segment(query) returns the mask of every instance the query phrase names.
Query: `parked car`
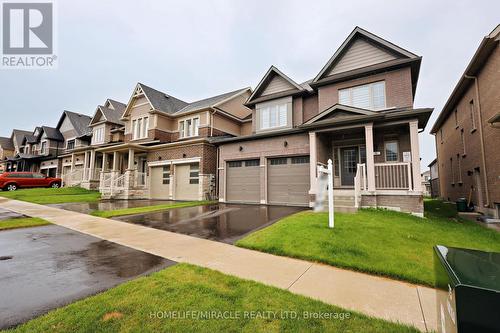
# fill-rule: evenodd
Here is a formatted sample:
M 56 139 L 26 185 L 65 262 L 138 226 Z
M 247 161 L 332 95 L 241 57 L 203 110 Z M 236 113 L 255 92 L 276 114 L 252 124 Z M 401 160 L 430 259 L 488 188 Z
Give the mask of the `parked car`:
M 58 178 L 49 177 L 45 175 L 40 173 L 26 172 L 6 172 L 1 174 L 0 175 L 0 188 L 4 190 L 13 191 L 17 190 L 19 188 L 49 187 L 55 188 L 59 188 L 61 186 L 62 180 Z

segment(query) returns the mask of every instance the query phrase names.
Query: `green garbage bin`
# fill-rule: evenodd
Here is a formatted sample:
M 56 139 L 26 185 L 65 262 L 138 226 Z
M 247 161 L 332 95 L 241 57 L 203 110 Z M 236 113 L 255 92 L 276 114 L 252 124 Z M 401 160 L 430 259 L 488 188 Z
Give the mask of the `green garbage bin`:
M 460 212 L 466 212 L 467 210 L 467 200 L 464 198 L 459 198 L 456 202 L 457 211 Z

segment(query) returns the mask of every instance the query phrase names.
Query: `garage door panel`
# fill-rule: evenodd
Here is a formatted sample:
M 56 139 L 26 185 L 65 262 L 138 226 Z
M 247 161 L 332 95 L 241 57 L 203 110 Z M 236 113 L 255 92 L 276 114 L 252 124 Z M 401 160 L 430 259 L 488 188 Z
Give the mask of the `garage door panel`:
M 251 165 L 245 161 L 238 161 L 234 162 L 227 162 L 227 172 L 226 201 L 233 201 L 255 203 L 260 203 L 260 167 L 257 165 Z
M 309 195 L 310 181 L 309 174 L 310 170 L 309 165 L 309 160 L 308 156 L 302 156 L 300 157 L 286 158 L 286 164 L 283 158 L 276 160 L 270 159 L 268 165 L 268 202 L 272 204 L 309 205 Z
M 170 184 L 164 184 L 163 177 L 164 169 L 163 165 L 159 167 L 152 167 L 151 170 L 150 180 L 151 178 L 150 187 L 150 197 L 153 199 L 169 199 L 170 191 Z

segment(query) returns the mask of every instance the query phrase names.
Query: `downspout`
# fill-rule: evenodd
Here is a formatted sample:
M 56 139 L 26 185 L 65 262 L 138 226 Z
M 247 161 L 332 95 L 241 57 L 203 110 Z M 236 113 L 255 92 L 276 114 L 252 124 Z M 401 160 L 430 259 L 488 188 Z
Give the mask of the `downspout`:
M 480 139 L 482 159 L 484 184 L 486 197 L 486 203 L 484 203 L 484 207 L 489 207 L 489 193 L 487 175 L 484 140 L 482 126 L 483 122 L 482 121 L 481 106 L 479 90 L 477 76 L 464 75 L 465 78 L 474 80 L 475 87 L 475 91 L 477 98 L 477 104 L 479 120 L 479 127 Z

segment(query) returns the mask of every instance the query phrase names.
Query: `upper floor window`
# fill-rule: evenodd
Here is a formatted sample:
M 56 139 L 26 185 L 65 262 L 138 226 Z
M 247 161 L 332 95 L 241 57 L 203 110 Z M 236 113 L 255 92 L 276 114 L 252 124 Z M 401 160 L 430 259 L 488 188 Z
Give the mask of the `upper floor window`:
M 399 157 L 398 148 L 398 143 L 395 141 L 385 142 L 385 158 L 386 162 L 397 162 Z
M 386 107 L 385 85 L 384 81 L 377 82 L 348 88 L 339 90 L 339 103 L 345 105 L 352 106 L 360 108 L 376 110 L 383 109 Z
M 68 140 L 67 143 L 66 149 L 69 150 L 71 150 L 75 148 L 75 142 L 76 140 L 74 139 L 70 139 L 72 140 Z
M 474 100 L 471 100 L 469 103 L 469 108 L 471 120 L 471 130 L 475 130 L 476 128 L 475 111 Z
M 40 153 L 43 154 L 47 153 L 47 141 L 43 141 L 42 143 L 41 141 L 41 146 Z
M 132 140 L 142 139 L 148 137 L 149 125 L 149 117 L 141 117 L 143 118 L 139 118 L 132 120 Z
M 105 139 L 104 141 L 105 127 L 103 126 L 98 126 L 100 127 L 96 127 L 93 129 L 92 142 L 94 144 L 99 144 L 104 143 Z
M 199 117 L 195 117 L 195 118 L 186 119 L 179 122 L 179 138 L 191 137 L 198 136 L 199 134 L 199 121 L 200 121 Z

